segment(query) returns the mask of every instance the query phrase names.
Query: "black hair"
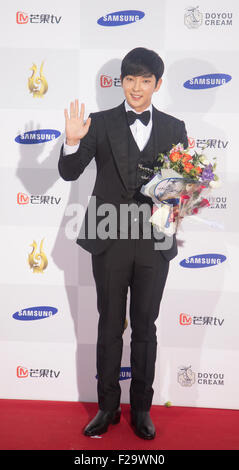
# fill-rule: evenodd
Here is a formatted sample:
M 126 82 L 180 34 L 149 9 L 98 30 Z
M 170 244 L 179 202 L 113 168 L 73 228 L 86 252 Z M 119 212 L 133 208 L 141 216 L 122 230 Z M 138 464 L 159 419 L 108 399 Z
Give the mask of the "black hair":
M 156 79 L 156 84 L 163 74 L 164 70 L 164 63 L 161 58 L 155 51 L 140 47 L 139 47 L 132 50 L 126 55 L 122 61 L 121 68 L 121 79 L 123 80 L 125 76 L 129 75 L 136 76 L 148 76 L 155 75 Z

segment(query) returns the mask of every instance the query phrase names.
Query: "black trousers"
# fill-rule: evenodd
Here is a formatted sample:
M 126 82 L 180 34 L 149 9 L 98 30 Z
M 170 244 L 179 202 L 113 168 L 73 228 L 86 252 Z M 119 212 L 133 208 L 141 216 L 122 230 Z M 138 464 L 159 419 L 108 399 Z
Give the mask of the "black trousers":
M 122 338 L 126 314 L 126 306 L 128 290 L 130 289 L 131 354 L 131 371 L 130 402 L 132 409 L 149 411 L 152 402 L 153 394 L 152 384 L 154 380 L 157 343 L 155 320 L 158 318 L 160 303 L 168 273 L 169 263 L 163 256 L 160 251 L 154 249 L 154 241 L 150 239 L 118 239 L 114 241 L 107 251 L 99 255 L 92 255 L 92 264 L 97 293 L 97 304 L 99 315 L 97 349 L 97 365 L 98 383 L 97 387 L 99 408 L 103 410 L 114 410 L 119 406 L 121 391 L 119 380 L 123 343 Z

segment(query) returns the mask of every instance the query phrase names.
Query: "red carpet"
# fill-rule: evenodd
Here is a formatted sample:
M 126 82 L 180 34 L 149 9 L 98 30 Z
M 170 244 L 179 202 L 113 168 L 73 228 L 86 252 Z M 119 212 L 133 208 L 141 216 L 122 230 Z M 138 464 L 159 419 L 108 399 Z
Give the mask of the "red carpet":
M 89 403 L 10 400 L 0 400 L 0 450 L 107 450 L 111 449 L 118 450 L 208 450 L 239 450 L 239 410 L 226 410 L 194 408 L 153 406 L 151 410 L 151 416 L 156 426 L 157 436 L 153 441 L 145 441 L 136 436 L 130 426 L 130 410 L 129 405 L 122 405 L 122 411 L 121 422 L 117 425 L 109 427 L 108 432 L 100 438 L 89 438 L 82 435 L 82 430 L 89 420 L 93 418 L 98 408 L 97 404 Z

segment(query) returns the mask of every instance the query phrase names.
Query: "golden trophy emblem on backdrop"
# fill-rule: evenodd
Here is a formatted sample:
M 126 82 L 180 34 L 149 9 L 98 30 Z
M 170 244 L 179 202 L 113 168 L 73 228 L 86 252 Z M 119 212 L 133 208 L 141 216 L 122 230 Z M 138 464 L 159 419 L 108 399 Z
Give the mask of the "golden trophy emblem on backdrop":
M 28 79 L 28 88 L 30 92 L 31 93 L 32 93 L 34 98 L 36 97 L 41 98 L 45 95 L 48 90 L 48 84 L 46 79 L 43 73 L 43 68 L 44 62 L 42 62 L 40 68 L 40 74 L 41 75 L 37 76 L 37 67 L 34 63 L 30 69 L 31 71 L 32 69 L 32 75 Z
M 45 270 L 48 265 L 48 261 L 46 255 L 43 250 L 43 243 L 44 239 L 43 239 L 40 244 L 40 252 L 36 253 L 37 248 L 37 244 L 35 240 L 33 242 L 30 246 L 34 247 L 33 248 L 32 252 L 28 255 L 28 263 L 31 269 L 33 269 L 33 273 L 41 273 Z

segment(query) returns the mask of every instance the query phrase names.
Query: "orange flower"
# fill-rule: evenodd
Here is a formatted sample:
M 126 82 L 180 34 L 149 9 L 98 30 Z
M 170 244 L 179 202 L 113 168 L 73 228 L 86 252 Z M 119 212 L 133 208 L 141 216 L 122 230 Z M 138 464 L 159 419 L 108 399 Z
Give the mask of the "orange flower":
M 190 172 L 193 167 L 194 169 L 194 166 L 189 162 L 188 162 L 184 164 L 184 169 L 188 174 Z
M 202 170 L 199 166 L 194 168 L 196 169 L 196 170 L 199 175 L 202 171 Z
M 181 156 L 180 152 L 175 151 L 171 153 L 169 157 L 170 158 L 172 162 L 176 162 L 182 158 L 182 154 Z
M 182 161 L 184 164 L 188 162 L 188 161 L 192 159 L 192 156 L 188 154 L 184 154 L 182 160 Z

